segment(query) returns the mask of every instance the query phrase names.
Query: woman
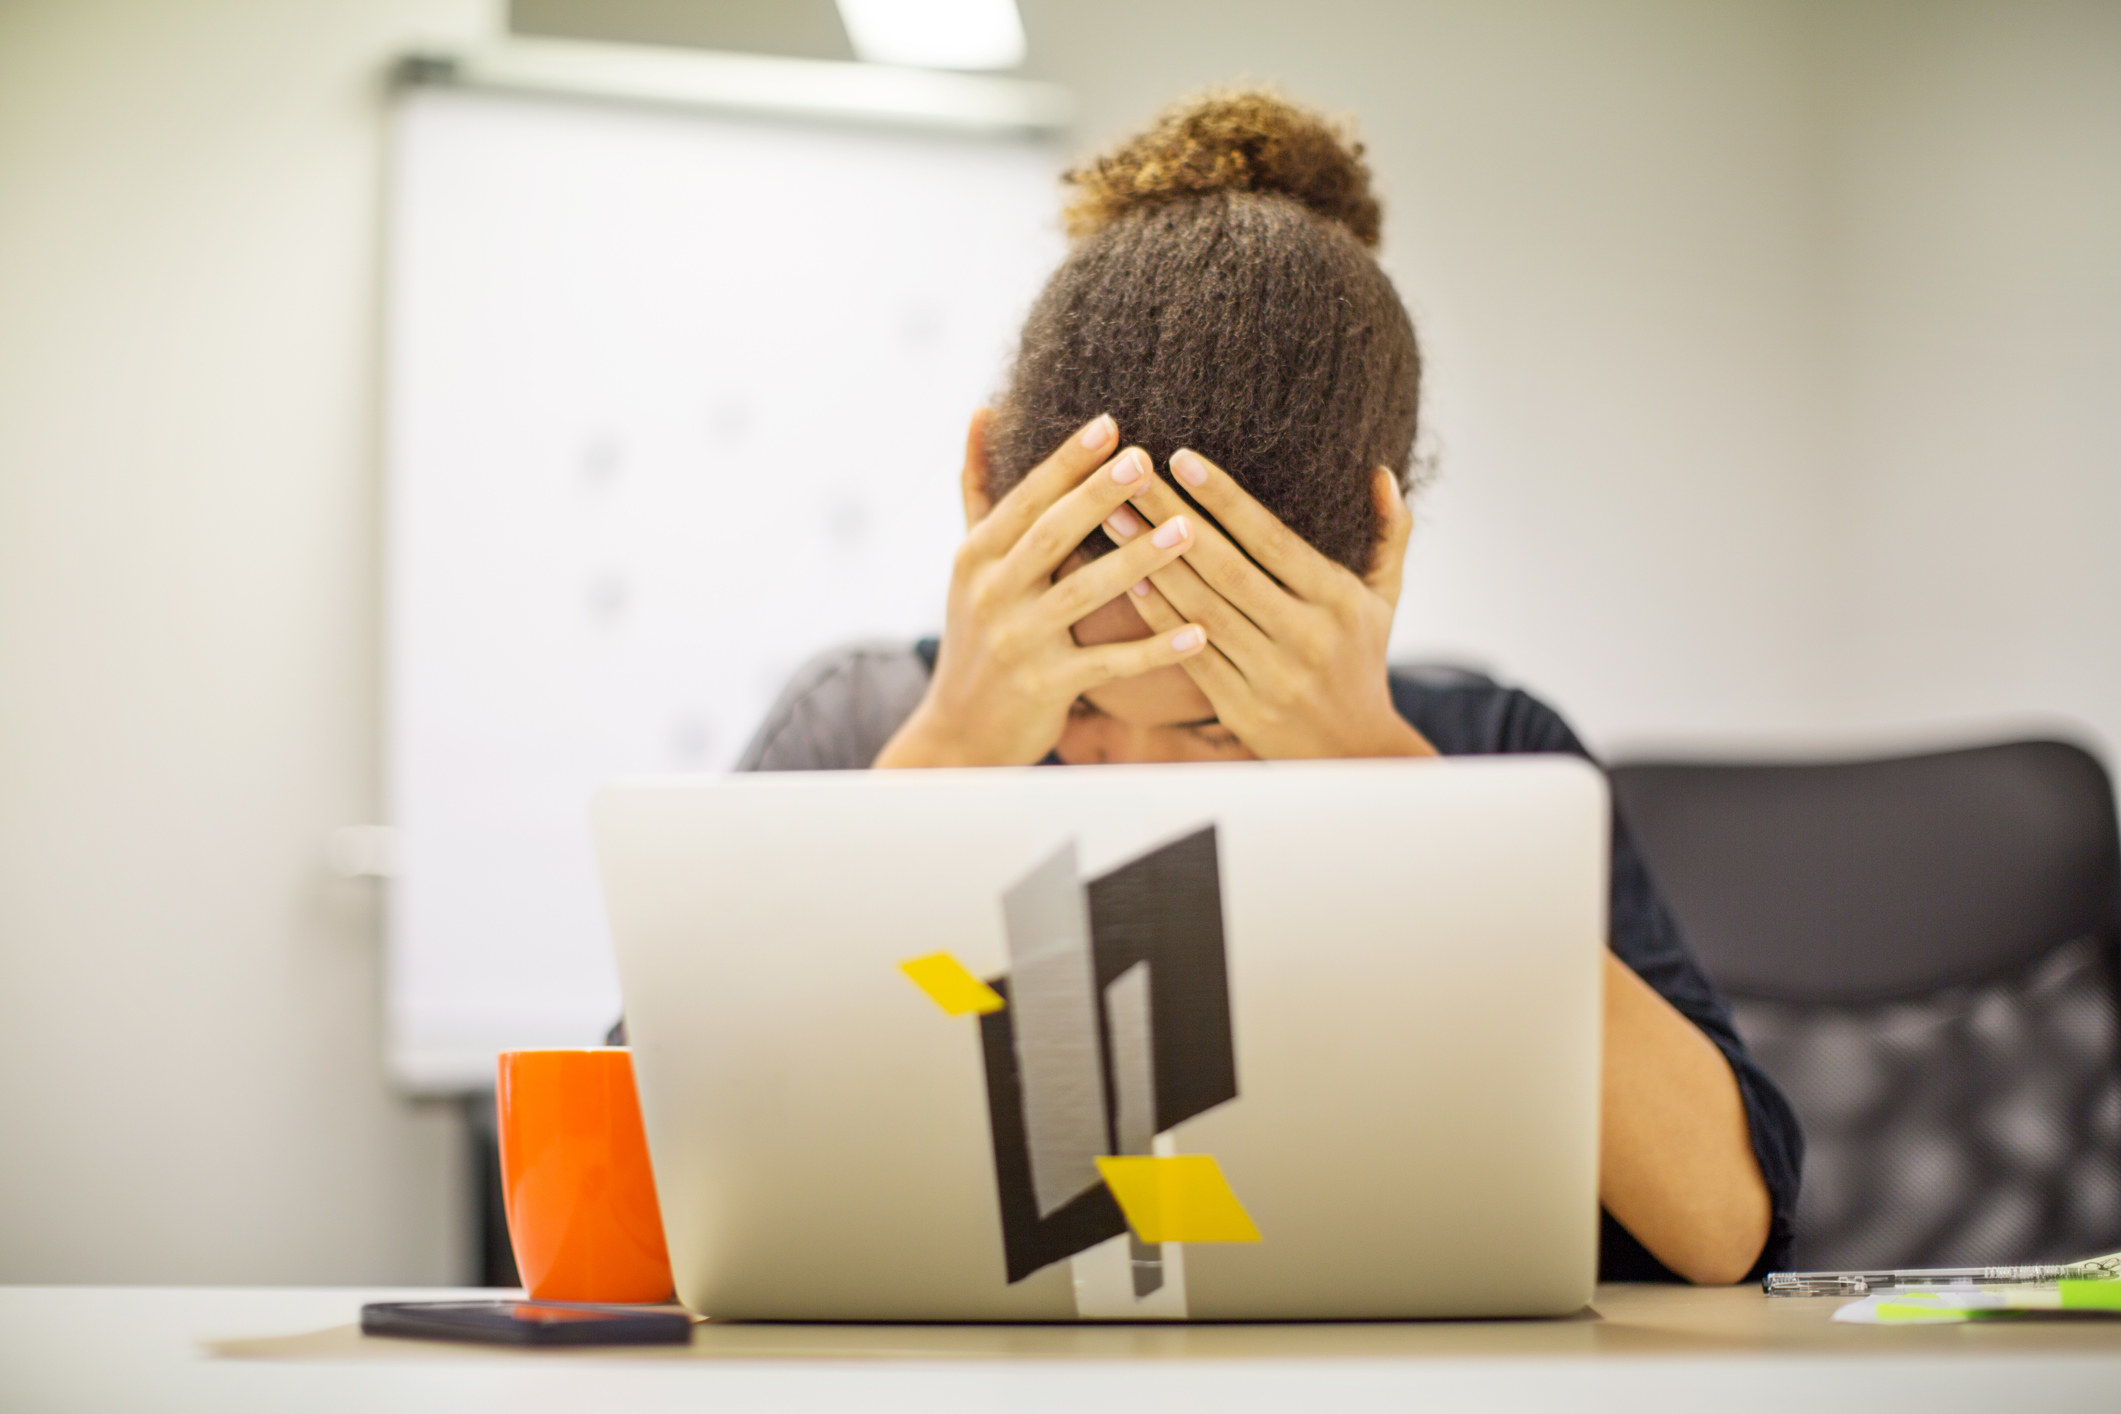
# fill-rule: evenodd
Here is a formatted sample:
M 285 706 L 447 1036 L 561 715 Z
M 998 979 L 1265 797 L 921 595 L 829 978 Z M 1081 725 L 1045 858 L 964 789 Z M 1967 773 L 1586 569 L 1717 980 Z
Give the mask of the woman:
M 1406 504 L 1422 367 L 1412 324 L 1374 256 L 1380 218 L 1360 149 L 1321 119 L 1264 93 L 1234 93 L 1186 104 L 1069 179 L 1080 191 L 1067 213 L 1073 246 L 1030 314 L 1009 389 L 969 430 L 962 484 L 968 533 L 956 557 L 941 643 L 848 649 L 812 663 L 783 696 L 741 763 L 756 770 L 1584 751 L 1560 717 L 1528 695 L 1473 676 L 1394 673 L 1385 657 L 1412 517 Z M 1802 1145 L 1790 1108 L 1750 1059 L 1616 821 L 1605 1008 L 1601 1182 L 1604 1278 L 1733 1282 L 1784 1260 Z

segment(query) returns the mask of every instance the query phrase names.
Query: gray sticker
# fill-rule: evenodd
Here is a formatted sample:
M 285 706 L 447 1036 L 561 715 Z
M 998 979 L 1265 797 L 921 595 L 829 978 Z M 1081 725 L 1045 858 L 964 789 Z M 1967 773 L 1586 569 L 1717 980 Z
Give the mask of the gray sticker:
M 1010 963 L 1009 1000 L 1034 1194 L 1041 1219 L 1101 1182 L 1094 1160 L 1106 1150 L 1107 1130 L 1087 901 L 1077 874 L 1075 845 L 1070 842 L 1003 896 Z

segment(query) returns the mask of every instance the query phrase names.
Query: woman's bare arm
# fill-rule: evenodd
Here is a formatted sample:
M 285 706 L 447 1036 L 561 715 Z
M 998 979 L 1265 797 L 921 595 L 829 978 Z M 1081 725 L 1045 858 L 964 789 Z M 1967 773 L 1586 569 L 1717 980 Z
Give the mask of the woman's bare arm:
M 1605 970 L 1603 1096 L 1600 1189 L 1603 1206 L 1662 1263 L 1691 1282 L 1723 1285 L 1742 1279 L 1758 1258 L 1769 1234 L 1770 1198 L 1752 1149 L 1749 1125 L 1734 1074 L 1722 1053 L 1699 1029 L 1621 961 L 1609 953 Z

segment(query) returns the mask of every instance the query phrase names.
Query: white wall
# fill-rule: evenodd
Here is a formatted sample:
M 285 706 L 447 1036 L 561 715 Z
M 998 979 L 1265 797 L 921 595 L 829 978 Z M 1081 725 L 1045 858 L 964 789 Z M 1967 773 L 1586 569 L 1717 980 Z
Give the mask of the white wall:
M 2110 750 L 2121 746 L 2121 6 L 2060 0 L 1889 0 L 1825 12 L 1837 143 L 1831 155 L 1836 489 L 1826 521 L 1840 535 L 1851 618 L 1840 637 L 1851 722 L 1871 728 L 2054 716 L 2089 726 Z
M 10 1 L 0 13 L 0 1281 L 274 1282 L 451 1280 L 468 1268 L 456 1116 L 395 1100 L 381 1079 L 373 901 L 326 881 L 319 854 L 330 827 L 374 816 L 378 794 L 375 416 L 380 64 L 412 34 L 472 32 L 483 18 L 476 0 Z
M 1180 88 L 1250 72 L 1362 117 L 1388 201 L 1388 254 L 1428 338 L 1439 483 L 1423 502 L 1402 638 L 1409 648 L 1474 656 L 1552 696 L 1598 741 L 1829 736 L 2016 713 L 2068 714 L 2121 741 L 2121 512 L 2112 388 L 2121 369 L 2121 48 L 2115 6 L 2026 0 L 1606 0 L 1026 1 L 1036 67 L 1080 91 L 1088 143 L 1123 131 Z M 380 65 L 410 38 L 476 33 L 483 0 L 4 0 L 0 36 L 0 1280 L 407 1281 L 456 1277 L 465 1254 L 453 1118 L 392 1100 L 379 1079 L 373 901 L 324 879 L 324 833 L 378 810 L 375 409 Z

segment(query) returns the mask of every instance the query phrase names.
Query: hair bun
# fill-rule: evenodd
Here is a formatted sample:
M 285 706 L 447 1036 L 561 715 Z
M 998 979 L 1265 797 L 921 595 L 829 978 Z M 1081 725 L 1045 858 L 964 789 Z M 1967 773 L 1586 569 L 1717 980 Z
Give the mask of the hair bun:
M 1263 90 L 1212 92 L 1167 109 L 1150 128 L 1063 178 L 1080 191 L 1063 215 L 1070 236 L 1088 235 L 1128 212 L 1181 199 L 1228 191 L 1284 195 L 1348 229 L 1365 247 L 1376 248 L 1382 219 L 1361 145 L 1347 130 L 1318 114 Z

